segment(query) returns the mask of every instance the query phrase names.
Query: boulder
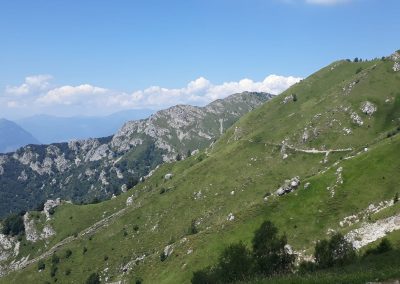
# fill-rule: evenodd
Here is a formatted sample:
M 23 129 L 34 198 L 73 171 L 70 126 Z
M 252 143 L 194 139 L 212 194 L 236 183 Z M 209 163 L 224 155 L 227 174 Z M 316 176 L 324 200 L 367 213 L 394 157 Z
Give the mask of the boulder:
M 366 101 L 361 104 L 361 108 L 362 112 L 370 116 L 377 111 L 377 107 L 372 103 L 368 101 Z
M 172 179 L 173 175 L 172 173 L 167 173 L 164 177 L 165 181 L 166 180 Z

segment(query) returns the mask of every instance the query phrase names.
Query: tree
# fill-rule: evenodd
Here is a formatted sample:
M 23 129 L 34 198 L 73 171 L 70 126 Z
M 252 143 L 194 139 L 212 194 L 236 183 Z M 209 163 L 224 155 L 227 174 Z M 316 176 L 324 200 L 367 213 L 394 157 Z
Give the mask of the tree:
M 245 245 L 241 242 L 229 245 L 223 252 L 220 257 L 218 266 L 217 271 L 218 278 L 224 283 L 236 281 L 240 281 L 244 280 L 249 276 L 252 271 L 253 263 L 252 257 L 250 252 Z
M 265 221 L 255 233 L 252 241 L 253 247 L 253 254 L 256 264 L 256 270 L 260 273 L 268 276 L 274 274 L 287 273 L 292 269 L 294 262 L 295 256 L 288 253 L 285 248 L 287 244 L 286 236 L 278 237 L 278 230 L 273 223 L 269 221 Z
M 176 157 L 176 161 L 181 161 L 182 157 L 180 153 L 178 153 Z
M 191 151 L 190 148 L 187 152 L 187 157 L 191 157 Z
M 87 279 L 85 283 L 88 284 L 100 284 L 100 278 L 98 273 L 92 273 Z
M 357 56 L 354 60 L 354 62 L 359 62 L 359 60 Z
M 296 102 L 297 100 L 297 95 L 296 94 L 292 94 L 292 98 L 293 102 Z
M 13 236 L 17 235 L 22 234 L 26 231 L 25 230 L 23 218 L 21 215 L 17 214 L 13 214 L 6 217 L 6 218 L 3 222 L 2 234 L 9 235 Z
M 330 240 L 323 240 L 316 243 L 315 250 L 315 260 L 318 268 L 326 268 L 334 266 L 341 266 L 349 263 L 355 259 L 356 255 L 355 250 L 352 244 L 346 240 L 342 234 L 337 233 L 332 236 Z

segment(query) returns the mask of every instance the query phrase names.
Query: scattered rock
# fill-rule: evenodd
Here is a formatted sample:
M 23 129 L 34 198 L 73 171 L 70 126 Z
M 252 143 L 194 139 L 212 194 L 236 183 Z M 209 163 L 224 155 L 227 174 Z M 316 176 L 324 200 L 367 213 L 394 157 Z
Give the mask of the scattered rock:
M 285 181 L 284 185 L 277 190 L 276 193 L 279 196 L 289 193 L 296 189 L 297 189 L 300 184 L 300 178 L 297 176 L 289 180 L 285 180 Z
M 233 221 L 235 219 L 235 215 L 234 217 L 233 213 L 229 213 L 228 218 L 227 216 L 227 221 Z
M 286 103 L 290 102 L 294 100 L 294 96 L 292 95 L 288 95 L 290 96 L 286 96 L 283 100 L 282 103 L 284 104 L 288 104 Z
M 172 254 L 173 250 L 173 245 L 167 245 L 164 249 L 164 253 L 166 257 L 168 257 Z
M 133 197 L 131 196 L 129 196 L 126 201 L 126 206 L 129 206 L 133 204 Z
M 310 186 L 310 182 L 308 182 L 304 185 L 304 189 L 306 189 Z
M 377 107 L 372 103 L 368 101 L 361 103 L 361 108 L 362 112 L 370 116 L 377 111 Z
M 350 117 L 352 120 L 352 122 L 360 126 L 362 126 L 364 123 L 360 116 L 357 113 L 353 112 Z
M 399 62 L 395 62 L 393 67 L 393 71 L 396 72 L 400 71 L 400 63 Z

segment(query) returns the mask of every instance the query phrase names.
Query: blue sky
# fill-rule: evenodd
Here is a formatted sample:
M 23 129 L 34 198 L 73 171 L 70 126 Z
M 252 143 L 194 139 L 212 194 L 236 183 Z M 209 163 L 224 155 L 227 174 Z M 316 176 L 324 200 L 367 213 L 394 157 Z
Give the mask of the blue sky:
M 400 24 L 400 1 L 396 0 L 184 0 L 180 1 L 154 0 L 139 1 L 107 0 L 46 0 L 2 0 L 0 6 L 0 116 L 13 117 L 37 113 L 68 115 L 87 114 L 92 115 L 110 113 L 121 109 L 146 107 L 159 108 L 178 103 L 203 104 L 213 99 L 225 96 L 231 91 L 248 89 L 279 92 L 300 78 L 307 76 L 336 59 L 357 57 L 370 58 L 387 55 L 400 48 L 399 32 Z

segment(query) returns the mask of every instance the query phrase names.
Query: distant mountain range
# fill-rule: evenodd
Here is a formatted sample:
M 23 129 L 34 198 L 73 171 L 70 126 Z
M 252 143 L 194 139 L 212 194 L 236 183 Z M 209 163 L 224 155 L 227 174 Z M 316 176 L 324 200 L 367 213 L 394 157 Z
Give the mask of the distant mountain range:
M 89 117 L 82 116 L 70 117 L 61 117 L 45 115 L 37 115 L 17 120 L 16 121 L 20 126 L 28 131 L 42 143 L 47 144 L 59 142 L 67 142 L 72 140 L 92 138 L 95 137 L 103 137 L 111 135 L 117 131 L 126 121 L 143 119 L 151 115 L 155 111 L 147 109 L 141 110 L 128 110 L 115 113 L 107 116 Z
M 39 144 L 39 142 L 33 135 L 22 128 L 17 124 L 11 121 L 4 119 L 0 119 L 0 153 L 10 152 L 14 151 L 20 147 L 30 144 Z
M 94 138 L 47 145 L 30 145 L 19 149 L 14 153 L 0 155 L 0 217 L 10 213 L 34 208 L 41 202 L 47 199 L 58 197 L 75 202 L 90 202 L 95 199 L 100 200 L 106 199 L 131 187 L 141 178 L 145 176 L 157 166 L 166 161 L 174 161 L 179 156 L 183 158 L 195 150 L 201 150 L 207 147 L 223 134 L 226 130 L 242 116 L 272 98 L 271 94 L 245 92 L 232 95 L 222 100 L 217 100 L 204 107 L 198 107 L 186 105 L 178 105 L 158 112 L 145 119 L 128 121 L 113 135 L 101 138 Z M 67 127 L 60 126 L 55 132 L 66 132 Z M 43 132 L 47 131 L 52 132 L 43 120 Z M 97 122 L 98 128 L 103 128 L 102 124 Z

